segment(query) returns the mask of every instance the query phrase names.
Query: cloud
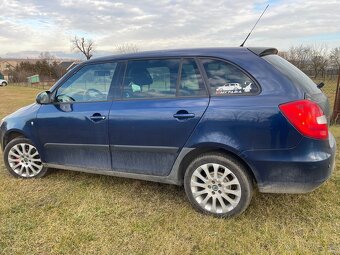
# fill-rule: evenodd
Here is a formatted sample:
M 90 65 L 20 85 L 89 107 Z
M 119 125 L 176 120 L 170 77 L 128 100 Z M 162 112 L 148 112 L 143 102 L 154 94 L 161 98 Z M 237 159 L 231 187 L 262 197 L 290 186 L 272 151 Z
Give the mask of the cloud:
M 15 0 L 0 0 L 1 9 L 5 11 L 5 15 L 0 17 L 0 55 L 4 55 L 8 52 L 29 51 L 59 51 L 70 52 L 70 39 L 75 35 L 91 38 L 96 42 L 96 49 L 100 51 L 113 52 L 116 44 L 127 43 L 135 43 L 143 50 L 171 48 L 192 47 L 238 46 L 243 40 L 261 13 L 268 1 L 227 1 L 217 0 L 213 1 L 165 0 L 153 1 L 149 0 L 141 1 L 126 0 L 121 2 L 105 0 L 58 0 L 54 1 L 34 0 L 19 1 Z M 246 45 L 259 46 L 272 46 L 287 50 L 291 45 L 317 43 L 327 44 L 331 47 L 340 46 L 340 13 L 337 1 L 276 1 L 269 1 L 270 6 L 266 13 L 249 39 Z

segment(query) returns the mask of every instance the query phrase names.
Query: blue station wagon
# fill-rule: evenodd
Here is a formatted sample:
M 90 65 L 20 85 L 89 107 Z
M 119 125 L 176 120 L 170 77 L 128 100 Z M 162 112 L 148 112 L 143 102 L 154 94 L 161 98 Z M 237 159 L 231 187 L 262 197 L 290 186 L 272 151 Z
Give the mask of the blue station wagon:
M 300 193 L 312 191 L 319 186 L 330 176 L 334 166 L 336 146 L 335 140 L 328 129 L 329 107 L 327 98 L 304 73 L 277 55 L 278 51 L 273 48 L 221 48 L 156 51 L 120 55 L 95 59 L 84 62 L 72 69 L 49 90 L 38 94 L 35 103 L 25 107 L 4 118 L 0 124 L 0 139 L 6 167 L 13 176 L 23 178 L 36 178 L 44 176 L 49 168 L 63 169 L 131 178 L 179 185 L 183 185 L 189 201 L 196 210 L 219 217 L 229 217 L 241 214 L 249 205 L 255 187 L 261 192 L 273 193 Z

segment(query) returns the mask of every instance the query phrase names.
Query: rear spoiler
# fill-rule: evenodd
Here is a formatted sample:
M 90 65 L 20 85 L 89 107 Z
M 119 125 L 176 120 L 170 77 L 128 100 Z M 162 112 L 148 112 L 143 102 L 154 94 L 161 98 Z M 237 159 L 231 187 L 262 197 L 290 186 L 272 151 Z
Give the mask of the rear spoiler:
M 278 50 L 275 48 L 256 47 L 251 47 L 247 48 L 248 50 L 261 57 L 268 55 L 276 55 L 278 54 Z

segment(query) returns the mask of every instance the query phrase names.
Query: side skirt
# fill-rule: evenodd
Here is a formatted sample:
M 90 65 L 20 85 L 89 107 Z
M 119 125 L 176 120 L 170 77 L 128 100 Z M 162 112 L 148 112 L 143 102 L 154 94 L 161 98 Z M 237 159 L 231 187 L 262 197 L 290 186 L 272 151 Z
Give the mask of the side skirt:
M 103 170 L 93 169 L 81 167 L 68 166 L 56 164 L 44 163 L 43 164 L 45 167 L 52 168 L 67 170 L 82 172 L 96 174 L 106 175 L 110 176 L 127 178 L 148 181 L 177 185 L 179 186 L 183 185 L 183 179 L 179 176 L 180 164 L 183 159 L 188 153 L 195 148 L 183 148 L 179 154 L 177 158 L 172 167 L 170 174 L 167 176 L 158 176 L 141 174 L 129 173 L 122 170 Z
M 53 168 L 67 170 L 75 171 L 94 174 L 106 175 L 110 176 L 127 178 L 141 180 L 149 181 L 169 184 L 180 185 L 183 183 L 173 177 L 175 176 L 171 174 L 168 176 L 157 176 L 141 174 L 128 173 L 123 171 L 124 170 L 114 170 L 116 171 L 109 170 L 105 170 L 89 169 L 80 167 L 68 166 L 53 164 L 43 163 L 44 166 L 49 168 Z

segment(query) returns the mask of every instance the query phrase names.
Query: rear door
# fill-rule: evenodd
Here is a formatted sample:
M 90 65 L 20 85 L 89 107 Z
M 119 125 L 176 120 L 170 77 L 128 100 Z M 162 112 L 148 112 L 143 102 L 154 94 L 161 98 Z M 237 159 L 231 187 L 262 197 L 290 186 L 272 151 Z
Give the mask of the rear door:
M 209 97 L 196 63 L 194 59 L 147 59 L 145 60 L 136 60 L 127 62 L 124 81 L 121 87 L 121 97 L 112 104 L 109 116 L 109 140 L 111 152 L 113 170 L 141 174 L 147 174 L 161 176 L 168 175 L 177 156 L 207 108 L 209 101 Z

